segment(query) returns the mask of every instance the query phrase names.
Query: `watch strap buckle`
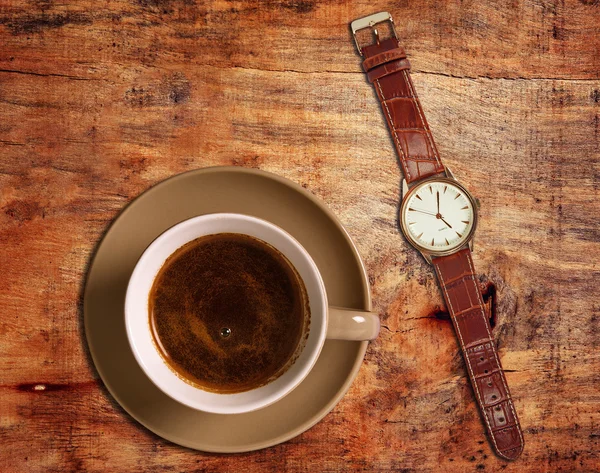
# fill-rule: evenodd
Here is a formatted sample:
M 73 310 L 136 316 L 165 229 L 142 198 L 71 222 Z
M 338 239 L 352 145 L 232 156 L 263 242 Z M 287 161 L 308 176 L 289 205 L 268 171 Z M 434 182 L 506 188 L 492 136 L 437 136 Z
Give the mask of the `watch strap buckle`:
M 377 24 L 389 21 L 394 36 L 397 40 L 398 38 L 397 34 L 392 16 L 387 12 L 380 12 L 355 20 L 351 22 L 352 35 L 358 51 L 361 56 L 363 56 L 362 50 L 358 42 L 356 35 L 357 32 L 363 29 L 370 28 L 374 34 L 377 45 L 380 42 L 379 33 L 376 27 Z

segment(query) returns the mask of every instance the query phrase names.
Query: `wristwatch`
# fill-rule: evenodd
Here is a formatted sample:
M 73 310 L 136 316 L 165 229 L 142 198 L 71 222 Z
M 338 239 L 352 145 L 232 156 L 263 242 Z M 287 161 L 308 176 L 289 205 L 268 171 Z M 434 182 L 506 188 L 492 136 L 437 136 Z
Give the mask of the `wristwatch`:
M 391 15 L 386 12 L 380 12 L 351 22 L 351 30 L 369 82 L 373 84 L 391 134 L 404 176 L 399 217 L 400 227 L 405 237 L 435 269 L 463 356 L 479 409 L 491 443 L 497 455 L 505 459 L 514 460 L 521 454 L 524 446 L 523 436 L 498 355 L 476 278 L 471 255 L 473 236 L 476 228 L 479 203 L 464 186 L 457 181 L 448 167 L 443 165 L 409 74 L 410 65 L 404 50 L 400 45 Z M 371 28 L 375 39 L 373 44 L 360 46 L 355 33 L 364 28 Z M 391 37 L 380 39 L 377 25 L 389 21 Z

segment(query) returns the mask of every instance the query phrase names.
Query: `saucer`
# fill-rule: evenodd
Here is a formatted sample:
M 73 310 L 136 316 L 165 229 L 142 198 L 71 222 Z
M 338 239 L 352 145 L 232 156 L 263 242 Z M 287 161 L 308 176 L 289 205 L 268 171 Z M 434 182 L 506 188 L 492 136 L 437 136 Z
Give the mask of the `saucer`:
M 129 278 L 141 254 L 156 237 L 175 224 L 198 215 L 220 212 L 240 213 L 262 218 L 279 226 L 296 238 L 312 256 L 324 279 L 330 305 L 369 311 L 371 306 L 367 275 L 356 248 L 341 224 L 322 202 L 300 186 L 284 178 L 264 171 L 235 167 L 213 167 L 189 172 L 172 177 L 147 190 L 126 207 L 112 224 L 98 247 L 89 270 L 84 297 L 84 321 L 88 346 L 98 372 L 110 393 L 129 414 L 148 429 L 171 442 L 202 451 L 227 453 L 251 451 L 275 445 L 293 438 L 313 426 L 332 410 L 344 395 L 357 375 L 369 342 L 327 340 L 314 368 L 301 384 L 289 394 L 274 404 L 256 411 L 240 414 L 210 414 L 182 405 L 165 394 L 150 381 L 136 362 L 127 340 L 124 316 L 124 298 Z

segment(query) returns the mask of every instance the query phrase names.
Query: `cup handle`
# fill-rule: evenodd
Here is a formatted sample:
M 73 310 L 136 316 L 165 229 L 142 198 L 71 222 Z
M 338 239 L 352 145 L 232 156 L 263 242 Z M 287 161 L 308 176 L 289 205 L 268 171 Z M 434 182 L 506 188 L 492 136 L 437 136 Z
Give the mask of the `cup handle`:
M 331 339 L 359 341 L 372 340 L 378 336 L 380 329 L 380 321 L 378 315 L 372 312 L 362 311 L 329 306 L 329 317 L 326 338 Z

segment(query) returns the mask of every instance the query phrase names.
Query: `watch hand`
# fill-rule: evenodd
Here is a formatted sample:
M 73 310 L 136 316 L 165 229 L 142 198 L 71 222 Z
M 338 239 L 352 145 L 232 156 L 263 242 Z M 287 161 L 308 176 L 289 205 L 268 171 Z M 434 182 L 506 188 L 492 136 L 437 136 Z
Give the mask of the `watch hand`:
M 439 192 L 439 191 L 436 192 L 437 202 L 437 212 L 439 215 L 440 211 L 440 202 L 439 197 L 440 199 Z
M 437 214 L 432 212 L 426 211 L 419 209 L 412 208 L 408 210 L 411 210 L 419 212 L 430 215 L 435 216 L 437 216 Z
M 444 224 L 445 223 L 449 228 L 453 228 L 452 227 L 449 223 L 445 221 L 443 217 L 440 217 L 440 218 Z

